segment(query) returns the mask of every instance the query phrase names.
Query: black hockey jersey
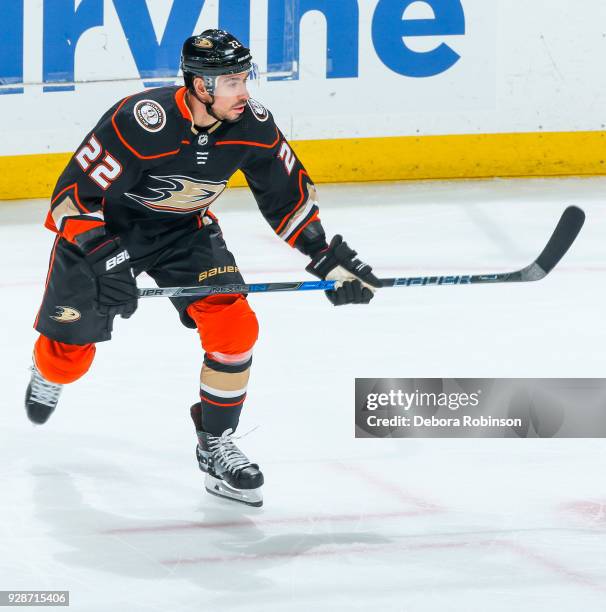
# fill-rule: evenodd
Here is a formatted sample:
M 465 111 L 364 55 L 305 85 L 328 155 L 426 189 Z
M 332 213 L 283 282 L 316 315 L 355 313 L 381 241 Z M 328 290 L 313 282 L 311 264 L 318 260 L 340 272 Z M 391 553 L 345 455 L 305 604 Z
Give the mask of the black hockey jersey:
M 164 87 L 150 90 L 125 98 L 105 113 L 74 155 L 60 177 L 53 193 L 46 226 L 80 248 L 106 234 L 123 236 L 132 256 L 142 255 L 163 247 L 168 240 L 174 240 L 176 231 L 190 229 L 193 222 L 201 225 L 209 206 L 223 193 L 230 177 L 238 170 L 242 170 L 263 215 L 275 232 L 293 247 L 306 226 L 319 219 L 315 188 L 309 176 L 275 123 L 271 114 L 262 104 L 250 99 L 241 120 L 236 123 L 218 122 L 206 129 L 196 128 L 185 99 L 186 87 Z

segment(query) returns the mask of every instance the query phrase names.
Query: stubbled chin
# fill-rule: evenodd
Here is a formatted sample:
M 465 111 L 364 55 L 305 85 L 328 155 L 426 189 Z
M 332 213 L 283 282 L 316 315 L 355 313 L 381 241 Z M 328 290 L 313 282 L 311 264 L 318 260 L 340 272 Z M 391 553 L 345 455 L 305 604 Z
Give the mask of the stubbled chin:
M 224 119 L 228 123 L 236 123 L 240 121 L 243 118 L 244 114 L 245 113 L 241 113 L 236 116 Z

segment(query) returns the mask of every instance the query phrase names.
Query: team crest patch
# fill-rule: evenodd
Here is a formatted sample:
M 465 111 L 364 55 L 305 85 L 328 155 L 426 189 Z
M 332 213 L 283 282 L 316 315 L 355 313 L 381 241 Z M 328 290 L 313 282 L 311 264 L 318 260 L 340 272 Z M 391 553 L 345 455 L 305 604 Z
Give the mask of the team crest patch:
M 214 47 L 213 42 L 210 40 L 206 38 L 197 38 L 193 43 L 194 46 L 199 48 L 206 49 L 210 49 Z
M 72 323 L 78 321 L 81 317 L 81 313 L 77 310 L 71 307 L 65 306 L 56 306 L 56 311 L 54 316 L 51 315 L 50 318 L 61 323 Z
M 137 121 L 144 129 L 150 132 L 157 132 L 163 129 L 166 123 L 166 114 L 162 106 L 156 102 L 151 100 L 142 100 L 137 103 L 134 108 L 134 114 Z
M 219 197 L 226 187 L 226 181 L 218 182 L 206 181 L 191 177 L 176 175 L 170 176 L 152 176 L 148 177 L 155 182 L 147 185 L 148 195 L 125 193 L 125 196 L 149 209 L 162 212 L 177 213 L 188 213 L 205 210 Z
M 248 104 L 256 118 L 261 122 L 267 121 L 269 115 L 268 111 L 261 103 L 251 98 L 248 100 Z

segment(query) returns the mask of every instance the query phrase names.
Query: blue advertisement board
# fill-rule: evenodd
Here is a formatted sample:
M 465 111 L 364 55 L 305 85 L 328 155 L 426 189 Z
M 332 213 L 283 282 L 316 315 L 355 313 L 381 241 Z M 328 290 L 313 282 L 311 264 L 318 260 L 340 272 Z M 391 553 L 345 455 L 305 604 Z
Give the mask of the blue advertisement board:
M 404 77 L 425 78 L 441 74 L 454 66 L 461 57 L 445 42 L 439 42 L 433 49 L 425 51 L 413 50 L 406 39 L 466 34 L 466 20 L 461 0 L 378 0 L 374 9 L 370 31 L 361 32 L 359 0 L 267 0 L 267 73 L 271 80 L 298 79 L 301 19 L 310 11 L 320 11 L 326 22 L 326 79 L 355 78 L 359 76 L 360 36 L 370 36 L 377 57 L 387 69 Z M 148 5 L 145 0 L 111 0 L 140 79 L 174 79 L 178 76 L 180 51 L 183 40 L 193 34 L 206 0 L 173 0 L 163 34 L 158 38 L 153 26 Z M 46 92 L 72 90 L 77 79 L 75 73 L 75 57 L 78 40 L 90 29 L 105 26 L 104 0 L 83 0 L 76 6 L 75 0 L 41 0 L 43 13 L 41 49 L 42 57 L 42 83 Z M 0 93 L 14 94 L 23 93 L 25 37 L 24 0 L 3 0 L 0 6 Z M 207 25 L 231 31 L 247 46 L 251 39 L 251 0 L 218 0 L 218 21 Z M 424 4 L 434 17 L 428 18 L 405 18 L 405 12 L 413 5 Z M 95 62 L 94 56 L 88 56 L 84 62 Z

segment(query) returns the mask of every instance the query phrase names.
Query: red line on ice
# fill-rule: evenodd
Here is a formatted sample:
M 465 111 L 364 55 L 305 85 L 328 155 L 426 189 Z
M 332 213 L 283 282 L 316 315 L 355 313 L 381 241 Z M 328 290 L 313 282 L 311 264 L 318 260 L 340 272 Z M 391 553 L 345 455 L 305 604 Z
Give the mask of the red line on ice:
M 371 486 L 389 494 L 399 500 L 405 503 L 410 504 L 425 512 L 432 513 L 445 511 L 445 508 L 411 493 L 404 488 L 379 476 L 376 472 L 371 472 L 359 466 L 352 464 L 347 465 L 339 462 L 334 462 L 330 464 L 332 468 L 339 470 L 348 472 L 353 474 Z
M 606 582 L 599 582 L 591 577 L 571 569 L 553 559 L 548 558 L 544 555 L 527 547 L 515 542 L 505 541 L 495 541 L 490 544 L 510 550 L 528 560 L 536 562 L 543 567 L 580 585 L 583 585 L 602 592 L 606 592 Z
M 290 559 L 302 557 L 310 558 L 327 557 L 339 555 L 347 555 L 391 553 L 401 551 L 413 552 L 427 550 L 438 550 L 468 548 L 475 546 L 500 548 L 511 552 L 537 564 L 547 570 L 576 584 L 606 593 L 606 584 L 597 581 L 591 577 L 570 569 L 558 562 L 515 542 L 494 540 L 480 540 L 482 541 L 446 542 L 439 542 L 419 544 L 364 545 L 344 546 L 322 550 L 280 551 L 264 553 L 224 555 L 215 555 L 186 558 L 167 559 L 160 561 L 161 564 L 175 566 L 182 565 L 224 563 L 254 561 L 262 561 L 276 559 Z

